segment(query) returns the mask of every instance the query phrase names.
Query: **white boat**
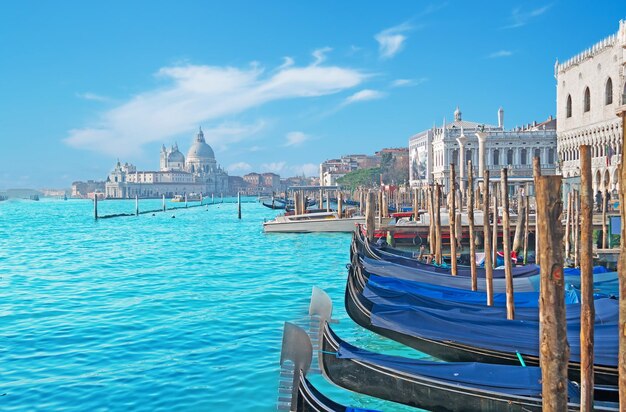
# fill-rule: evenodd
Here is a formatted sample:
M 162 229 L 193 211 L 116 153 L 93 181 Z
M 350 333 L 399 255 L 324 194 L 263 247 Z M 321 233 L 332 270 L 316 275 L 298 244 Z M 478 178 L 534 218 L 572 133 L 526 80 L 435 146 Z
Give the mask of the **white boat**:
M 276 217 L 273 221 L 264 222 L 263 227 L 265 232 L 303 233 L 310 232 L 350 232 L 354 231 L 356 224 L 365 224 L 365 216 L 343 217 L 339 218 L 336 212 L 320 212 L 318 213 L 308 213 L 300 215 L 284 215 Z

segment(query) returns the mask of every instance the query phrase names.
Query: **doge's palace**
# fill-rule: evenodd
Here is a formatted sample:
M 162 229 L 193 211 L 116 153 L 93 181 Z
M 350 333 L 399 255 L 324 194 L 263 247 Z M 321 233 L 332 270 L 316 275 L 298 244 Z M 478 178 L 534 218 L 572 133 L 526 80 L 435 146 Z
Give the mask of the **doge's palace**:
M 566 185 L 578 185 L 580 173 L 579 146 L 584 144 L 592 146 L 592 171 L 594 179 L 594 191 L 613 191 L 617 189 L 618 172 L 617 168 L 623 144 L 620 118 L 616 116 L 616 108 L 626 103 L 626 21 L 621 20 L 617 33 L 613 34 L 563 63 L 555 62 L 555 76 L 557 83 L 557 147 L 561 169 Z

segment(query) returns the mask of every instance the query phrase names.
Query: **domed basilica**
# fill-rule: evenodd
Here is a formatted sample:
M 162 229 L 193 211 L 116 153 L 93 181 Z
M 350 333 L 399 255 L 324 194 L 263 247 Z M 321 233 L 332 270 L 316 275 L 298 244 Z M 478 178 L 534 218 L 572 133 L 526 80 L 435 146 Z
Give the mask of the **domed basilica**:
M 127 163 L 122 164 L 118 161 L 114 169 L 109 175 L 106 182 L 106 196 L 112 198 L 129 198 L 137 196 L 142 198 L 181 195 L 194 193 L 200 195 L 228 193 L 228 174 L 218 166 L 212 149 L 206 142 L 201 127 L 194 139 L 186 157 L 179 151 L 177 143 L 168 149 L 163 145 L 160 155 L 160 171 L 137 171 L 135 166 Z

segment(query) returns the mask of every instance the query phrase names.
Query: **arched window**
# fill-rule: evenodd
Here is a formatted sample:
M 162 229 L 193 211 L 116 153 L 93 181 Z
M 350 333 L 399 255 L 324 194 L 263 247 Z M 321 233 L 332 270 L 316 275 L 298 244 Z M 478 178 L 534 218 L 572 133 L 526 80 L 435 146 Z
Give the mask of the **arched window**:
M 584 112 L 589 112 L 590 110 L 590 92 L 589 87 L 586 87 L 584 93 L 584 103 L 583 101 Z
M 566 117 L 569 118 L 572 116 L 572 102 L 571 95 L 568 95 L 567 99 L 566 108 Z
M 469 161 L 473 160 L 472 157 L 472 151 L 473 150 L 470 149 L 466 150 L 466 155 L 465 159 L 466 165 Z
M 493 152 L 493 165 L 499 165 L 499 150 L 497 149 L 496 148 Z
M 605 105 L 608 105 L 613 103 L 613 90 L 612 79 L 609 77 L 606 83 L 605 90 Z
M 554 149 L 552 148 L 550 148 L 548 154 L 548 162 L 549 164 L 553 164 L 554 162 Z
M 527 163 L 527 150 L 528 149 L 524 148 L 521 151 L 520 160 L 520 164 L 522 165 L 526 165 Z
M 452 157 L 451 162 L 452 163 L 456 165 L 460 164 L 459 163 L 458 158 L 459 160 L 459 153 L 458 149 L 454 149 L 452 153 Z
M 541 163 L 541 149 L 535 149 L 534 152 L 534 157 L 540 158 L 539 159 L 539 163 Z
M 512 149 L 508 149 L 507 154 L 507 163 L 508 165 L 512 165 L 513 163 L 513 151 Z

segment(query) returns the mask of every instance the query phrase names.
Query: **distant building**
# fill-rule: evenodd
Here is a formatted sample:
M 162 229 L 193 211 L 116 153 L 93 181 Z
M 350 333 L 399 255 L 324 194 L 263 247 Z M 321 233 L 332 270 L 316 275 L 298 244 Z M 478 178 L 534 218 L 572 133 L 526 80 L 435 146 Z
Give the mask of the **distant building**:
M 345 155 L 338 159 L 330 159 L 320 164 L 319 175 L 320 184 L 326 186 L 331 186 L 336 184 L 337 179 L 353 171 L 366 168 L 378 167 L 380 164 L 380 156 L 370 156 L 357 154 L 355 155 Z
M 178 149 L 177 143 L 167 150 L 163 145 L 160 155 L 160 171 L 137 171 L 135 166 L 127 163 L 123 165 L 118 161 L 114 169 L 109 175 L 105 184 L 106 196 L 110 198 L 153 197 L 180 195 L 194 193 L 207 195 L 213 193 L 228 193 L 229 187 L 229 182 L 227 173 L 217 165 L 213 150 L 206 142 L 201 128 L 195 138 L 187 154 L 186 158 Z
M 80 181 L 76 181 L 72 183 L 71 192 L 71 197 L 76 198 L 89 198 L 90 194 L 97 193 L 105 193 L 105 181 L 99 181 L 89 180 L 86 182 Z
M 264 173 L 261 175 L 262 179 L 262 186 L 266 189 L 276 190 L 280 189 L 281 186 L 280 181 L 281 180 L 279 175 L 274 173 L 268 172 L 269 173 Z
M 558 126 L 557 131 L 558 151 L 561 169 L 566 185 L 566 192 L 571 184 L 576 185 L 580 182 L 580 164 L 579 151 L 580 145 L 591 145 L 593 182 L 594 190 L 616 190 L 618 182 L 618 165 L 623 148 L 621 119 L 615 113 L 617 107 L 626 103 L 626 59 L 624 51 L 626 47 L 626 21 L 620 21 L 618 32 L 608 37 L 563 63 L 555 62 L 555 76 L 557 83 L 557 114 Z
M 245 193 L 247 190 L 248 186 L 244 179 L 242 177 L 238 176 L 230 176 L 228 177 L 229 183 L 229 189 L 231 193 L 236 193 L 241 192 Z
M 454 114 L 454 121 L 449 123 L 444 121 L 440 127 L 434 127 L 412 136 L 409 140 L 410 163 L 409 168 L 410 186 L 417 187 L 439 182 L 449 191 L 450 163 L 456 164 L 456 175 L 464 189 L 467 181 L 467 162 L 471 159 L 476 178 L 483 178 L 483 170 L 490 170 L 490 178 L 499 177 L 502 168 L 508 168 L 512 182 L 531 179 L 533 172 L 533 157 L 540 157 L 542 174 L 556 174 L 556 120 L 551 117 L 543 123 L 534 122 L 522 127 L 516 127 L 510 130 L 504 129 L 504 112 L 502 108 L 498 109 L 498 124 L 494 125 L 464 120 L 458 106 Z M 521 183 L 512 183 L 509 189 L 512 193 Z
M 251 172 L 243 176 L 243 179 L 247 184 L 249 188 L 256 188 L 260 187 L 262 179 L 261 175 L 260 174 L 255 172 Z

